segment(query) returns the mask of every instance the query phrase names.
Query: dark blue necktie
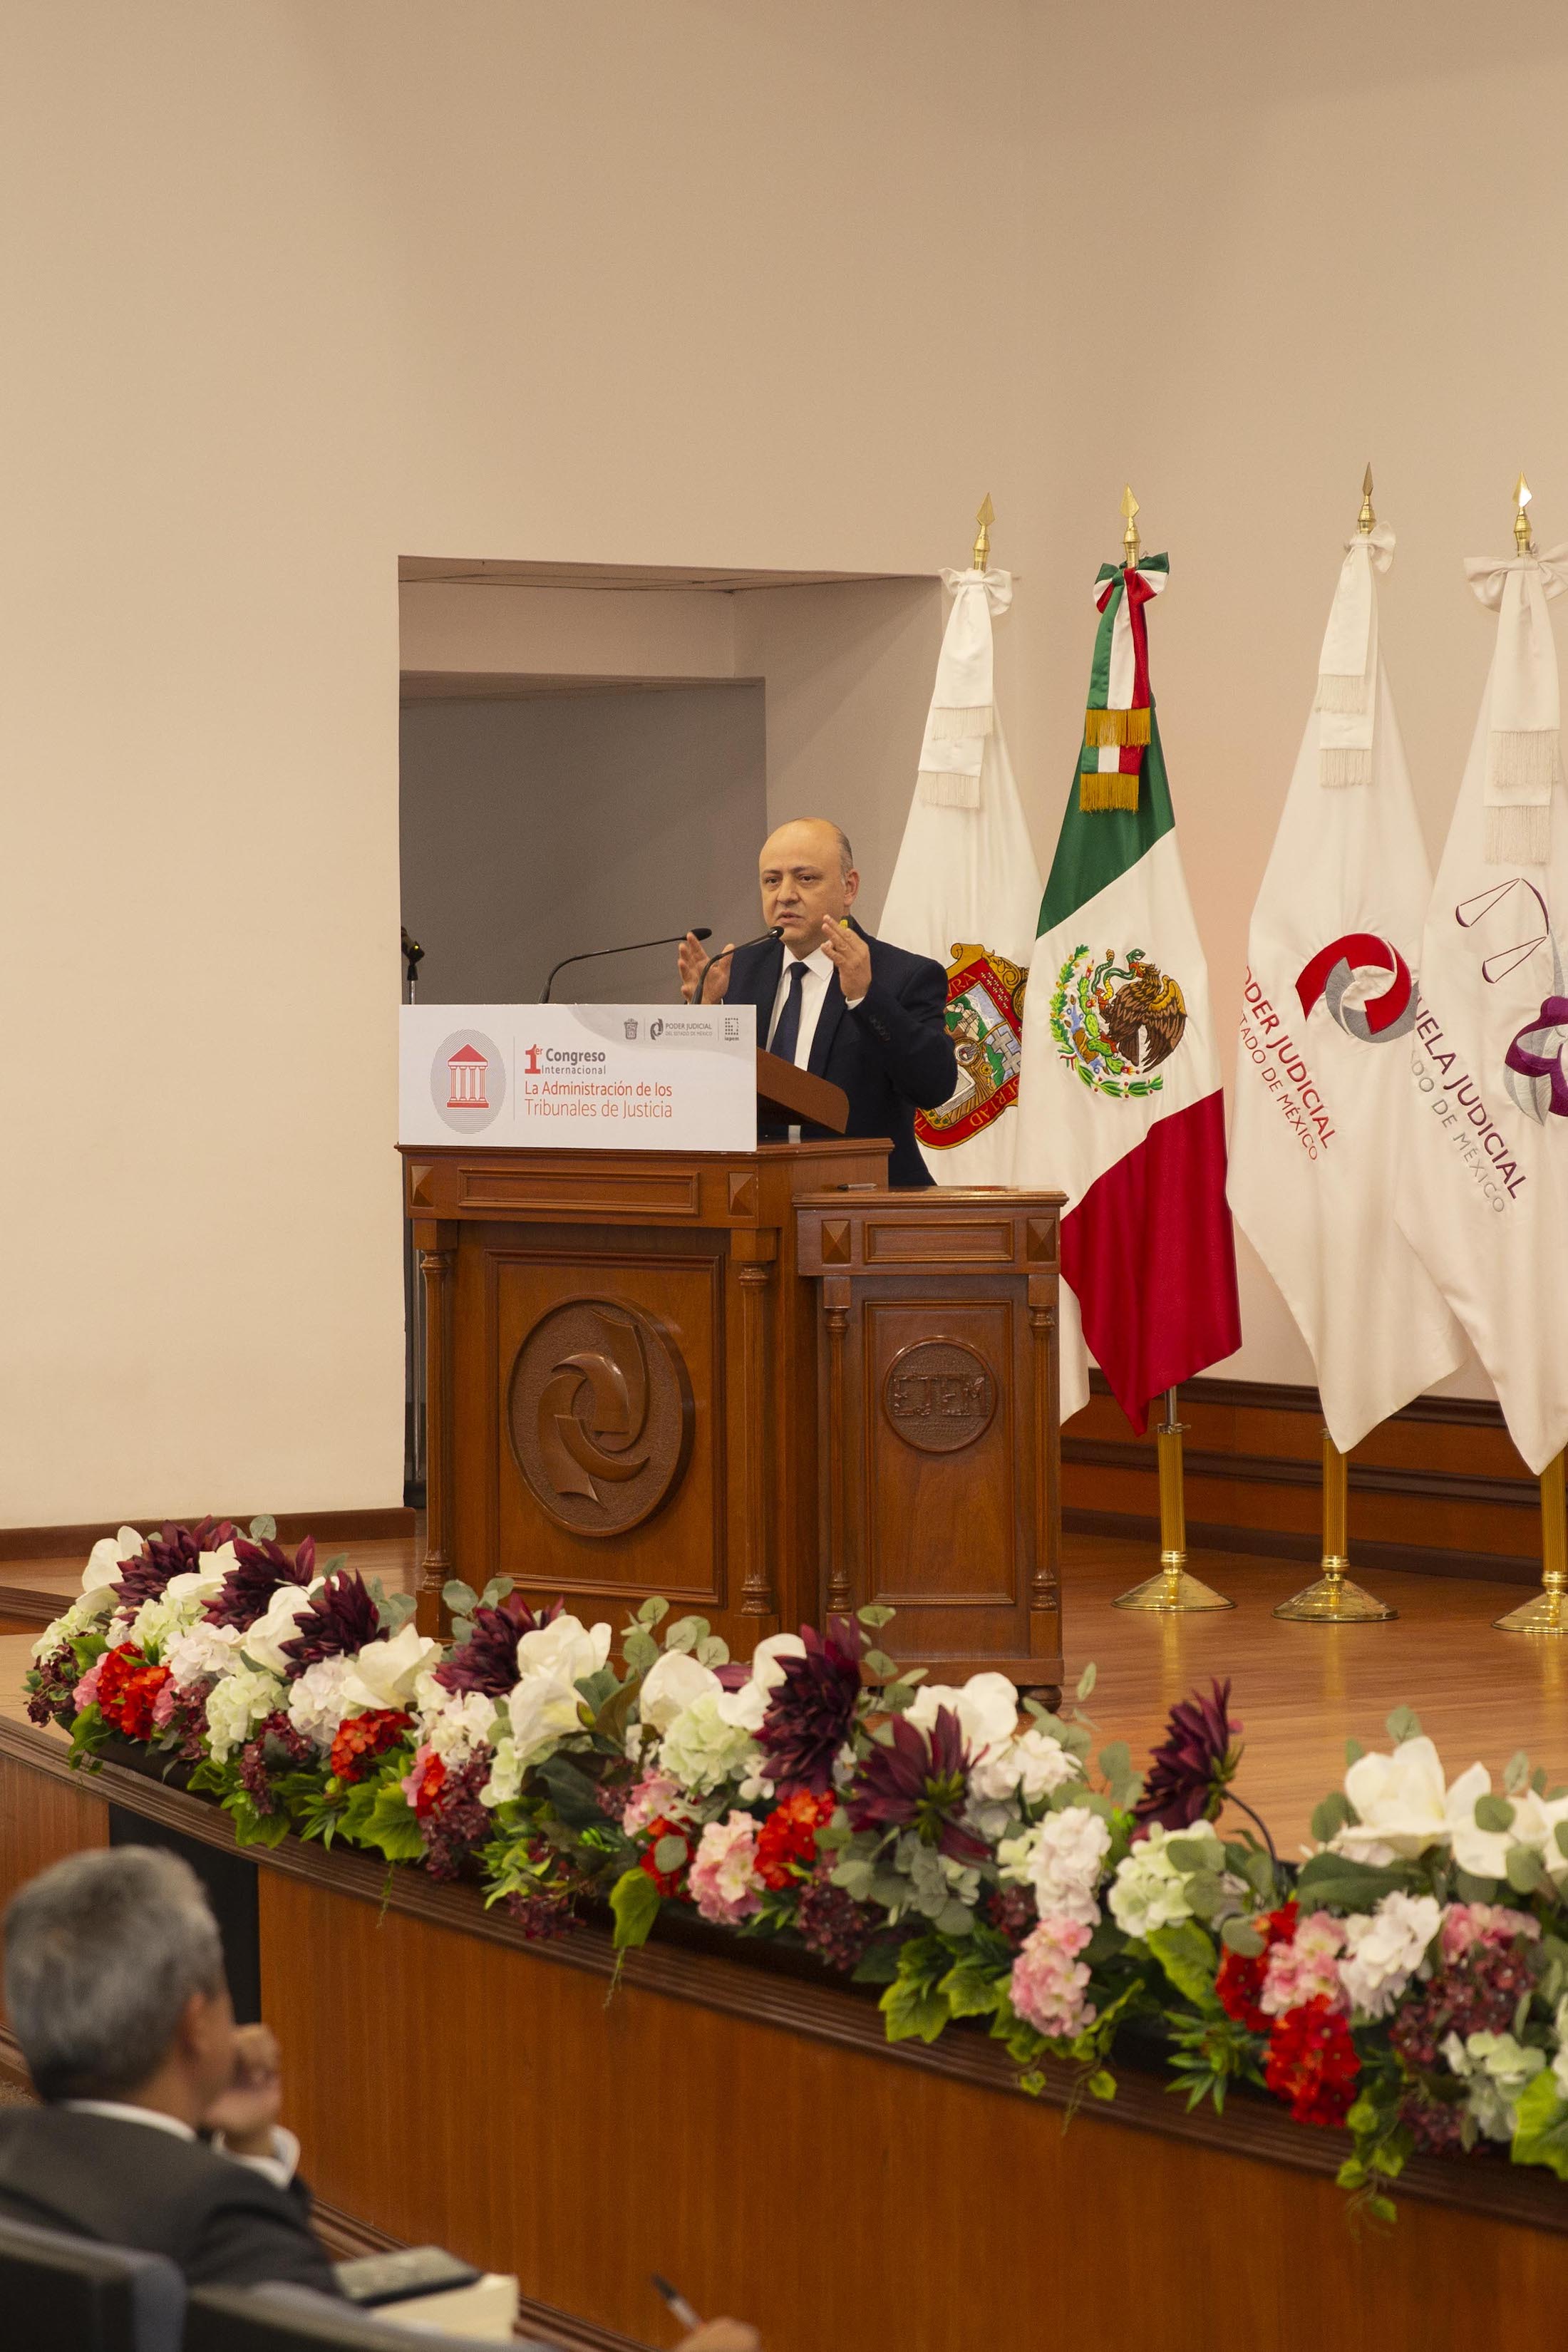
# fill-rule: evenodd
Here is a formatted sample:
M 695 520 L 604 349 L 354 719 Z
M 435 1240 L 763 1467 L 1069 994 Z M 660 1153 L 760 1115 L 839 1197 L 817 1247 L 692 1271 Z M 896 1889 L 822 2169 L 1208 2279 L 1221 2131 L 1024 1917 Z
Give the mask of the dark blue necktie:
M 795 959 L 793 962 L 789 976 L 789 992 L 778 1017 L 768 1048 L 775 1055 L 788 1062 L 795 1062 L 799 1035 L 802 999 L 806 965 L 804 960 Z

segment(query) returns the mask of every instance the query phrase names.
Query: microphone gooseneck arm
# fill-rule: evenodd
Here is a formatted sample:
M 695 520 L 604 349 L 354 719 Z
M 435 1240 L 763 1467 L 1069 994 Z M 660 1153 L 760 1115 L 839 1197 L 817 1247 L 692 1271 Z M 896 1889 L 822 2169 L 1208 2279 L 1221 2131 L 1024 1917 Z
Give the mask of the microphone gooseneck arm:
M 550 1002 L 553 981 L 561 971 L 574 963 L 607 956 L 672 945 L 680 945 L 689 935 L 700 942 L 712 935 L 710 927 L 696 927 L 689 933 L 617 946 L 600 950 L 586 951 L 563 959 L 550 971 L 540 1002 L 545 1003 Z
M 703 1001 L 703 991 L 708 974 L 714 962 L 720 961 L 725 950 L 720 950 L 707 959 L 703 965 L 692 1001 L 700 1006 Z M 743 948 L 783 940 L 783 926 L 773 925 L 752 940 L 739 944 Z M 729 952 L 738 952 L 740 949 L 731 949 Z

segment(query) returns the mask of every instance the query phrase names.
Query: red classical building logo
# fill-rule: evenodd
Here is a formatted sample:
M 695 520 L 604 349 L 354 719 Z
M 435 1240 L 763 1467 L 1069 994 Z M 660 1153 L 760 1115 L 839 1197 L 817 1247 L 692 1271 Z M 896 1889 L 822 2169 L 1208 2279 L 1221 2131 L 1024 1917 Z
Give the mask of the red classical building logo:
M 490 1109 L 486 1089 L 486 1081 L 489 1066 L 488 1058 L 470 1044 L 465 1043 L 448 1057 L 449 1091 L 447 1108 L 450 1109 Z

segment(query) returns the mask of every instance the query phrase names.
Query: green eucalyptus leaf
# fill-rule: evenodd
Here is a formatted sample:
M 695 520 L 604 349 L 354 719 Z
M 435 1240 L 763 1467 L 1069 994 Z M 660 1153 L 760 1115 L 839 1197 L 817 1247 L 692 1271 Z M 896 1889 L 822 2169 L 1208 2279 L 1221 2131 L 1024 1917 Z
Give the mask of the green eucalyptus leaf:
M 277 1540 L 278 1529 L 276 1518 L 271 1514 L 259 1514 L 249 1522 L 247 1533 L 252 1540 L 258 1542 Z
M 1503 1783 L 1505 1790 L 1510 1795 L 1519 1793 L 1530 1784 L 1531 1768 L 1527 1751 L 1519 1748 L 1510 1759 L 1503 1770 Z
M 687 1616 L 675 1622 L 664 1634 L 665 1650 L 693 1654 L 699 1641 L 705 1637 L 710 1630 L 707 1621 L 695 1616 Z
M 323 1561 L 317 1571 L 324 1580 L 348 1569 L 349 1556 L 346 1550 L 333 1555 Z
M 466 1643 L 473 1637 L 473 1619 L 466 1617 L 453 1617 L 452 1622 L 452 1632 L 454 1642 L 458 1647 Z
M 1515 1807 L 1505 1798 L 1488 1793 L 1477 1798 L 1474 1809 L 1474 1817 L 1477 1827 L 1487 1832 L 1505 1832 L 1512 1827 L 1515 1820 Z
M 1309 1906 L 1356 1911 L 1372 1910 L 1385 1894 L 1409 1887 L 1411 1874 L 1404 1868 L 1373 1866 L 1343 1855 L 1325 1853 L 1313 1855 L 1301 1865 L 1295 1890 L 1304 1913 Z
M 1342 1790 L 1333 1790 L 1322 1799 L 1313 1811 L 1310 1821 L 1311 1834 L 1321 1844 L 1327 1844 L 1350 1820 L 1351 1807 Z
M 481 1605 L 493 1608 L 509 1597 L 514 1589 L 514 1580 L 509 1576 L 499 1574 L 489 1580 L 480 1597 Z
M 651 1596 L 642 1602 L 637 1613 L 637 1622 L 649 1628 L 658 1625 L 668 1613 L 670 1604 L 668 1600 L 658 1596 Z
M 1509 1884 L 1516 1892 L 1526 1895 L 1535 1892 L 1546 1883 L 1546 1872 L 1540 1853 L 1532 1846 L 1514 1845 L 1510 1848 L 1506 1856 L 1505 1868 Z
M 1198 1870 L 1187 1877 L 1185 1891 L 1190 1906 L 1198 1917 L 1211 1921 L 1222 1906 L 1231 1898 L 1220 1874 L 1210 1870 Z
M 729 1645 L 721 1637 L 710 1634 L 697 1643 L 694 1654 L 699 1663 L 711 1669 L 728 1663 L 730 1658 Z
M 685 1839 L 676 1835 L 665 1835 L 658 1840 L 653 1849 L 652 1858 L 657 1871 L 668 1874 L 679 1869 L 686 1862 L 689 1850 Z
M 465 1580 L 451 1578 L 442 1588 L 442 1598 L 449 1612 L 471 1617 L 479 1603 L 479 1597 Z
M 859 1608 L 856 1612 L 858 1620 L 874 1632 L 891 1621 L 897 1612 L 886 1604 L 869 1603 Z
M 870 1648 L 863 1654 L 861 1664 L 864 1668 L 879 1680 L 886 1681 L 897 1677 L 899 1671 L 896 1662 L 886 1653 L 879 1648 Z
M 1345 1740 L 1345 1757 L 1347 1768 L 1359 1760 L 1366 1752 L 1363 1744 L 1352 1737 Z
M 660 1653 L 658 1644 L 651 1633 L 639 1624 L 628 1629 L 623 1643 L 623 1654 L 627 1667 L 637 1676 L 644 1675 L 656 1664 Z
M 1409 1706 L 1402 1706 L 1393 1710 L 1387 1717 L 1385 1727 L 1391 1738 L 1398 1745 L 1419 1737 L 1421 1733 L 1420 1719 Z
M 1235 1916 L 1224 1921 L 1220 1930 L 1221 1939 L 1227 1948 L 1247 1957 L 1259 1957 L 1267 1948 L 1262 1937 L 1251 1922 L 1240 1916 Z
M 1080 1702 L 1088 1698 L 1094 1689 L 1098 1676 L 1097 1664 L 1091 1661 L 1084 1669 L 1076 1686 L 1076 1697 Z

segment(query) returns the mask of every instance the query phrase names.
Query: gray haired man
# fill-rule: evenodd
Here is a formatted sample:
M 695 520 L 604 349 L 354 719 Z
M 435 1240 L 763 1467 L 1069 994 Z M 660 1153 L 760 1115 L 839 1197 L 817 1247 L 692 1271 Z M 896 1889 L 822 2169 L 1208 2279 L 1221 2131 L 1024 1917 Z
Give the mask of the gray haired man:
M 277 2123 L 281 2096 L 277 2044 L 265 2026 L 236 2027 L 216 1926 L 194 1872 L 168 1852 L 132 1846 L 75 1854 L 47 1870 L 16 1894 L 5 1915 L 5 1996 L 10 2021 L 43 2105 L 0 2109 L 0 2215 L 172 2258 L 194 2285 L 293 2281 L 335 2294 L 333 2270 L 310 2227 L 310 2195 L 297 2176 L 298 2141 Z

